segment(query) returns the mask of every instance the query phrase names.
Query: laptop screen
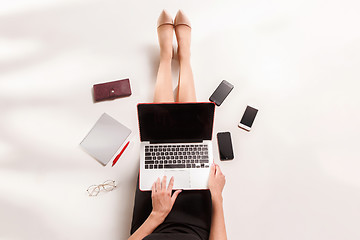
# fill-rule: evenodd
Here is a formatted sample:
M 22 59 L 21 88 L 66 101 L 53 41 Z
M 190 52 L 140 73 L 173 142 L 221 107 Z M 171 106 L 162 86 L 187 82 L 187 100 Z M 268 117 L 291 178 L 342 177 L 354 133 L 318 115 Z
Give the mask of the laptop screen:
M 205 140 L 211 140 L 212 136 L 214 113 L 215 106 L 214 103 L 165 103 L 161 104 L 138 104 L 138 116 L 141 141 L 160 142 L 158 143 L 171 142 L 193 142 Z

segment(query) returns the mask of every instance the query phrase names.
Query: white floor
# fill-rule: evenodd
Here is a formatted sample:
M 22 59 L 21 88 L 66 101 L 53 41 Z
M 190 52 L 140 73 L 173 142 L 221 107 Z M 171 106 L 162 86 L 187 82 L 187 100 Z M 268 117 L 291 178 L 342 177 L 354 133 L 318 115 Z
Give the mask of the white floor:
M 76 1 L 13 0 L 1 2 L 0 17 L 0 240 L 35 239 L 127 239 L 131 220 L 135 185 L 138 168 L 138 153 L 139 141 L 136 111 L 137 102 L 151 102 L 158 63 L 158 51 L 156 29 L 157 18 L 164 7 L 173 15 L 181 7 L 190 18 L 193 26 L 192 61 L 199 101 L 206 101 L 223 78 L 236 85 L 234 90 L 216 112 L 214 135 L 221 131 L 231 131 L 236 159 L 228 162 L 219 162 L 216 139 L 214 143 L 215 162 L 221 165 L 227 179 L 224 195 L 225 215 L 229 239 L 266 240 L 293 239 L 351 240 L 360 239 L 359 223 L 360 209 L 360 152 L 359 148 L 360 122 L 359 70 L 360 62 L 360 4 L 357 0 L 334 1 L 307 0 L 301 1 L 269 0 L 241 1 Z M 104 111 L 132 129 L 131 144 L 114 168 L 102 166 L 79 148 L 79 143 Z M 93 104 L 91 88 L 92 84 L 130 77 L 133 93 L 131 97 Z M 237 128 L 244 107 L 251 103 L 260 110 L 250 134 Z M 92 198 L 87 196 L 86 190 L 89 185 L 100 183 L 109 179 L 117 180 L 117 190 Z M 178 66 L 174 60 L 174 84 L 177 76 Z

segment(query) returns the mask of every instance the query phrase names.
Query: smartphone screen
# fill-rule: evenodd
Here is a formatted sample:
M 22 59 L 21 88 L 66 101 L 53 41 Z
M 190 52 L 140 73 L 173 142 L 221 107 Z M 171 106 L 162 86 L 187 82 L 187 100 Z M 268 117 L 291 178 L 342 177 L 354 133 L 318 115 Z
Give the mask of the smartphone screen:
M 234 157 L 231 138 L 230 132 L 220 132 L 217 134 L 218 146 L 219 150 L 220 160 L 232 160 Z
M 251 128 L 252 125 L 257 114 L 258 110 L 249 106 L 248 105 L 240 122 L 240 123 L 250 128 Z
M 209 100 L 213 102 L 218 106 L 220 106 L 225 99 L 231 91 L 232 90 L 234 86 L 225 80 L 223 80 L 210 97 Z

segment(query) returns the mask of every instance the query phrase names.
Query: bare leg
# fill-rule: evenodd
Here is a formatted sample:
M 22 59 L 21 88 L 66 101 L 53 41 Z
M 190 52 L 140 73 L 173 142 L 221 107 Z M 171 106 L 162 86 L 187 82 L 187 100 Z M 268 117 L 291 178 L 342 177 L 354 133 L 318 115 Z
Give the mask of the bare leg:
M 171 69 L 172 49 L 173 29 L 173 25 L 163 25 L 157 28 L 160 51 L 160 61 L 155 88 L 154 98 L 154 102 L 174 102 L 174 98 L 172 82 Z
M 178 102 L 196 102 L 196 97 L 194 81 L 190 60 L 191 28 L 185 25 L 178 25 L 175 29 L 178 45 L 179 69 L 180 69 L 179 74 L 178 92 L 177 99 Z

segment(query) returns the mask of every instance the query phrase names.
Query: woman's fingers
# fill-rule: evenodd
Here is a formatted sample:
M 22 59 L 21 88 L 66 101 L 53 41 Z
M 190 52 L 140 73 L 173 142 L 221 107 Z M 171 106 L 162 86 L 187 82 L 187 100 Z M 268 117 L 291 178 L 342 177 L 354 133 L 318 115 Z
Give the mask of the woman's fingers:
M 222 173 L 219 165 L 216 165 L 216 174 L 217 174 L 221 175 Z
M 156 191 L 155 187 L 156 188 L 155 184 L 156 186 L 156 182 L 154 182 L 152 186 L 152 197 L 155 193 Z
M 165 176 L 164 175 L 161 183 L 161 190 L 166 190 L 166 181 L 167 177 Z
M 153 194 L 160 191 L 169 191 L 171 194 L 174 184 L 174 177 L 172 176 L 169 182 L 169 184 L 167 188 L 166 185 L 167 176 L 164 176 L 161 181 L 159 177 L 153 184 L 152 187 L 152 194 Z M 175 198 L 175 200 L 177 196 L 181 191 L 182 190 L 177 190 L 174 194 L 177 192 Z M 216 170 L 211 170 L 214 171 Z
M 167 190 L 171 192 L 174 184 L 174 177 L 171 177 Z
M 182 190 L 176 190 L 171 197 L 172 204 L 174 204 L 175 201 L 180 192 L 182 192 Z M 170 180 L 169 185 L 167 189 L 171 194 L 173 188 L 174 182 L 174 177 L 172 176 Z
M 214 175 L 215 173 L 216 167 L 217 166 L 213 163 L 210 168 L 210 175 Z
M 161 188 L 160 182 L 160 178 L 157 178 L 157 180 L 155 184 L 155 192 L 159 191 Z

